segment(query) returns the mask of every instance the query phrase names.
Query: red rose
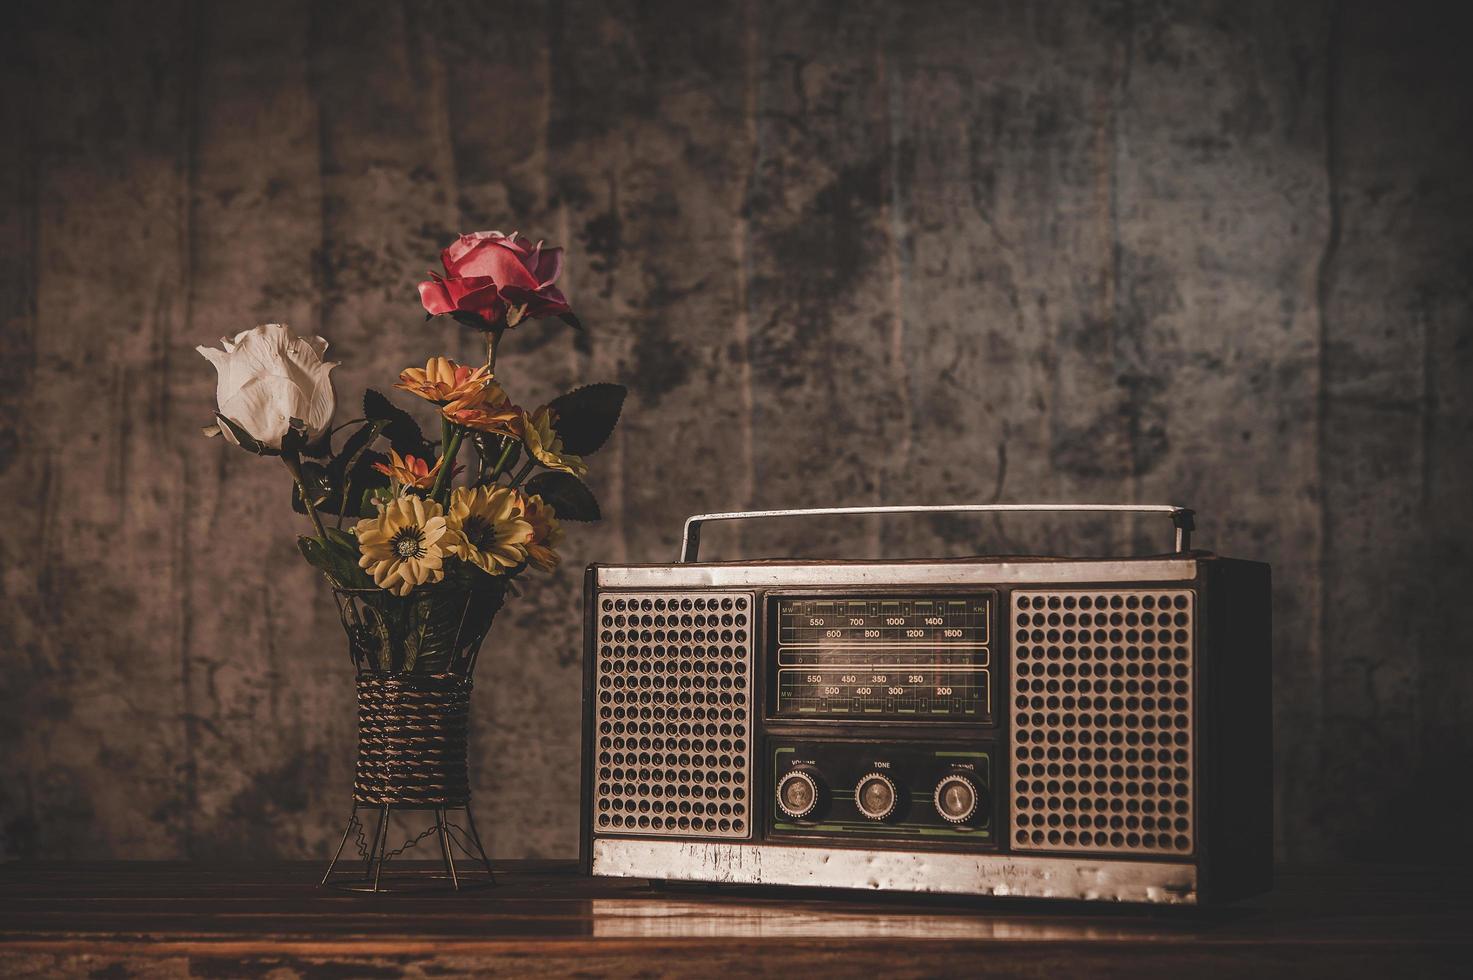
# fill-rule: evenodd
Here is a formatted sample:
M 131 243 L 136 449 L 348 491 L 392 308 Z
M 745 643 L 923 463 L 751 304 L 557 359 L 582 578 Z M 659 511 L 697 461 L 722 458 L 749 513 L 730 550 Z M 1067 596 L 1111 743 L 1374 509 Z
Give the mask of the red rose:
M 418 284 L 423 307 L 431 314 L 472 313 L 497 326 L 515 326 L 522 318 L 571 317 L 571 309 L 564 295 L 554 284 L 562 272 L 562 247 L 546 248 L 514 232 L 509 236 L 493 231 L 463 235 L 441 252 L 446 276 L 431 273 L 432 279 Z

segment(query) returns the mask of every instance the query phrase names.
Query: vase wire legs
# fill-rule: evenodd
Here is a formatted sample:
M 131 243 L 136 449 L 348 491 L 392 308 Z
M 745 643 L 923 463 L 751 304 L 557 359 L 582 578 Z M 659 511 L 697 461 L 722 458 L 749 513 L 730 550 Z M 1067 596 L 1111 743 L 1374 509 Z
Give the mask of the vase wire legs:
M 447 807 L 355 804 L 336 851 L 321 881 L 320 885 L 356 891 L 379 892 L 444 889 L 457 890 L 494 885 L 494 875 L 475 823 L 469 802 L 460 807 Z M 385 871 L 386 865 L 433 834 L 438 839 L 441 870 L 410 869 Z M 431 814 L 433 822 L 429 827 L 394 850 L 387 848 L 393 816 L 396 812 L 400 814 Z M 356 834 L 357 855 L 363 860 L 363 874 L 359 877 L 337 869 L 347 844 Z M 466 826 L 462 827 L 450 819 L 449 811 L 463 810 Z M 455 853 L 457 849 L 473 864 L 467 868 L 457 868 Z M 371 841 L 364 837 L 370 820 L 374 826 Z M 360 810 L 375 815 L 366 820 L 360 817 Z

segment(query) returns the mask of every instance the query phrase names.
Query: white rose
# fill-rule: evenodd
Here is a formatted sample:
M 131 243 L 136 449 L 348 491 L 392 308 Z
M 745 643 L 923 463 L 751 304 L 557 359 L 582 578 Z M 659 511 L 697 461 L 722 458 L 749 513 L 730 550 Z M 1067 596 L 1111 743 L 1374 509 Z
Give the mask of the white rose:
M 320 337 L 305 338 L 296 336 L 286 325 L 271 322 L 236 334 L 233 340 L 221 338 L 222 350 L 203 346 L 196 349 L 217 368 L 217 402 L 219 414 L 233 421 L 263 445 L 279 450 L 293 417 L 304 422 L 309 440 L 322 433 L 329 425 L 336 405 L 329 374 L 338 363 L 322 361 L 328 343 Z M 227 425 L 220 427 L 228 441 L 239 444 Z

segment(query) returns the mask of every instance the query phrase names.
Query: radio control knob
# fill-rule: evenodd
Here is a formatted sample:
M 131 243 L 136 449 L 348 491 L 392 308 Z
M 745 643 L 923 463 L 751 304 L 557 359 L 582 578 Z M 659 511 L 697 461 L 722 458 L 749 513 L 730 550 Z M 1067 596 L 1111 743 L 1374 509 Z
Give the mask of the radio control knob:
M 855 790 L 855 801 L 860 813 L 871 820 L 882 821 L 888 818 L 896 808 L 898 796 L 895 784 L 890 778 L 880 772 L 871 772 L 864 776 L 859 782 Z
M 942 819 L 953 824 L 962 824 L 972 819 L 978 811 L 980 794 L 975 782 L 967 776 L 956 772 L 943 777 L 938 783 L 933 794 L 933 801 L 937 812 Z
M 782 777 L 777 785 L 777 806 L 787 816 L 794 819 L 803 819 L 815 811 L 819 800 L 819 788 L 817 779 L 805 770 L 792 770 Z

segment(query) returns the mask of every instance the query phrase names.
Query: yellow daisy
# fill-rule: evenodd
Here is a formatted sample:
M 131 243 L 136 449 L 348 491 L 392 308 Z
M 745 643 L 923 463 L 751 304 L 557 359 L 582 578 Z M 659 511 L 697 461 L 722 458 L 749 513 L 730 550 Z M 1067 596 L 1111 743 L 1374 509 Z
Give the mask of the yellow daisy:
M 400 380 L 394 387 L 410 392 L 435 403 L 442 404 L 472 397 L 481 392 L 491 381 L 492 376 L 487 366 L 472 368 L 444 357 L 434 357 L 429 359 L 423 369 L 415 367 L 407 368 L 400 373 Z
M 556 414 L 547 406 L 541 406 L 531 416 L 523 412 L 520 427 L 522 440 L 530 455 L 547 468 L 565 472 L 581 477 L 587 473 L 587 467 L 579 456 L 563 451 L 561 438 L 553 427 Z
M 456 488 L 452 494 L 447 514 L 447 523 L 452 534 L 446 551 L 492 574 L 499 574 L 506 569 L 521 565 L 527 556 L 526 545 L 533 539 L 534 527 L 522 516 L 521 495 L 511 488 L 479 486 L 472 488 Z
M 533 528 L 533 538 L 526 546 L 527 559 L 530 563 L 545 571 L 553 571 L 561 559 L 554 549 L 561 539 L 562 531 L 552 507 L 536 494 L 522 499 L 523 517 Z
M 407 496 L 394 499 L 378 517 L 360 521 L 354 528 L 362 553 L 359 563 L 373 578 L 377 585 L 399 596 L 408 595 L 417 585 L 438 582 L 444 575 L 443 562 L 447 531 L 446 519 L 439 504 L 416 496 Z

